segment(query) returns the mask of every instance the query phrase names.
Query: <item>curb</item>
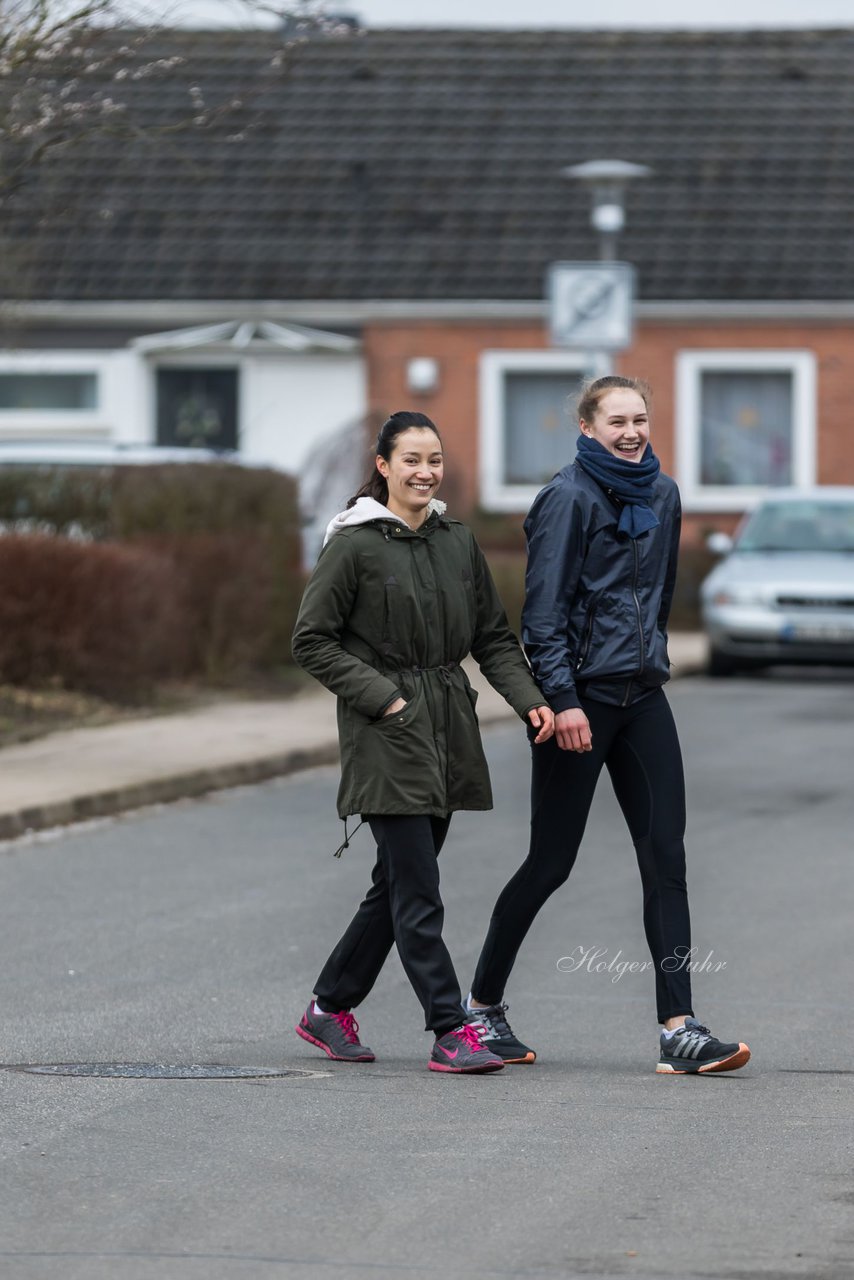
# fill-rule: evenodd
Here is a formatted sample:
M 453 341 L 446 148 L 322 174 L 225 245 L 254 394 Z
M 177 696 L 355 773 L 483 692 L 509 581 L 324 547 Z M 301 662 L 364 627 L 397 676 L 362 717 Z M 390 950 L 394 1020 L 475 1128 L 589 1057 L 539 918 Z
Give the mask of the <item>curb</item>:
M 76 796 L 69 799 L 0 814 L 0 841 L 12 840 L 24 835 L 99 818 L 114 816 L 131 810 L 195 798 L 213 792 L 267 781 L 319 766 L 338 763 L 339 757 L 338 741 L 307 749 L 300 749 L 227 765 L 157 778 L 119 788 Z M 484 713 L 479 719 L 483 728 L 515 719 L 515 713 L 508 708 L 506 715 L 500 710 Z
M 205 770 L 201 770 L 135 783 L 121 788 L 77 796 L 65 800 L 0 814 L 0 840 L 10 840 L 34 832 L 116 814 L 152 805 L 199 797 L 207 793 L 265 781 L 309 768 L 337 762 L 339 755 L 337 743 L 324 745 L 308 750 L 303 749 Z
M 296 749 L 250 760 L 153 779 L 0 814 L 0 841 L 12 840 L 27 834 L 118 814 L 143 807 L 199 797 L 212 792 L 266 781 L 319 766 L 338 763 L 339 752 L 337 740 L 311 748 Z M 485 728 L 519 719 L 511 709 L 503 704 L 483 709 L 479 716 L 480 727 Z M 703 672 L 705 664 L 688 660 L 681 663 L 674 679 Z

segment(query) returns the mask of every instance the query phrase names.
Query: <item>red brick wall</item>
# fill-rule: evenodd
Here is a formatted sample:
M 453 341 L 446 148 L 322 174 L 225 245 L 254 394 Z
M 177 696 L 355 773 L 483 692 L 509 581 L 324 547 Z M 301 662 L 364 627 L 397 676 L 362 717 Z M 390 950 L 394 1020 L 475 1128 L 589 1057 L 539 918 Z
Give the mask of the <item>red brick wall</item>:
M 443 323 L 397 323 L 393 325 L 371 325 L 363 334 L 368 376 L 369 408 L 385 413 L 404 408 L 414 409 L 430 415 L 442 434 L 446 460 L 446 477 L 442 494 L 463 518 L 478 502 L 479 357 L 482 351 L 495 348 L 540 349 L 545 346 L 545 333 L 540 325 L 450 325 Z M 406 367 L 408 360 L 421 356 L 434 357 L 440 364 L 440 385 L 435 394 L 414 396 L 406 387 Z
M 406 407 L 428 413 L 442 430 L 447 460 L 446 496 L 463 519 L 478 503 L 478 360 L 483 349 L 542 349 L 548 345 L 541 324 L 402 322 L 367 326 L 364 334 L 370 408 L 383 412 Z M 623 373 L 644 377 L 653 387 L 653 440 L 665 471 L 674 474 L 674 403 L 677 352 L 693 349 L 797 349 L 813 351 L 817 361 L 818 482 L 854 485 L 854 329 L 841 324 L 786 325 L 778 324 L 690 324 L 644 323 L 638 327 L 633 347 L 618 358 L 617 369 Z M 431 356 L 440 363 L 440 386 L 434 394 L 416 396 L 406 390 L 406 361 L 417 356 Z M 739 518 L 730 514 L 702 513 L 685 517 L 685 544 L 697 544 L 711 527 L 731 531 Z

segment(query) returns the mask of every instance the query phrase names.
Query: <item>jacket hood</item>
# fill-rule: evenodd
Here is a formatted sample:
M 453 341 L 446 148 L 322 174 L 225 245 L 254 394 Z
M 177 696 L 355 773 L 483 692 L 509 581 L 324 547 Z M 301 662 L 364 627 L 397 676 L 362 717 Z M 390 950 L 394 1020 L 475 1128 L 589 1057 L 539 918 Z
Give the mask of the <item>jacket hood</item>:
M 335 534 L 346 528 L 357 526 L 377 520 L 391 521 L 406 526 L 406 522 L 372 497 L 365 496 L 358 499 L 353 506 L 335 515 L 327 527 L 323 545 L 327 543 Z M 428 505 L 428 510 L 441 514 L 446 510 L 446 504 L 433 498 Z

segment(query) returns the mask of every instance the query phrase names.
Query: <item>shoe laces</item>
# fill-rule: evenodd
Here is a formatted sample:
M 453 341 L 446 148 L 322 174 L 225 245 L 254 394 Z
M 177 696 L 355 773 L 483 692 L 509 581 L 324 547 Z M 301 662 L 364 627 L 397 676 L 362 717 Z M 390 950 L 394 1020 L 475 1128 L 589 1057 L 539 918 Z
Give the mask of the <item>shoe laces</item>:
M 476 1011 L 477 1016 L 489 1034 L 489 1038 L 503 1038 L 513 1036 L 506 1015 L 508 1007 L 505 1003 Z
M 696 1023 L 686 1027 L 679 1037 L 694 1042 L 704 1043 L 712 1038 L 710 1030 L 701 1024 Z
M 344 1010 L 332 1015 L 336 1020 L 348 1041 L 353 1044 L 359 1044 L 358 1034 L 359 1026 L 353 1014 L 349 1011 Z
M 486 1051 L 484 1046 L 481 1042 L 481 1034 L 482 1028 L 478 1024 L 466 1023 L 455 1029 L 450 1033 L 460 1040 L 473 1052 L 482 1051 Z

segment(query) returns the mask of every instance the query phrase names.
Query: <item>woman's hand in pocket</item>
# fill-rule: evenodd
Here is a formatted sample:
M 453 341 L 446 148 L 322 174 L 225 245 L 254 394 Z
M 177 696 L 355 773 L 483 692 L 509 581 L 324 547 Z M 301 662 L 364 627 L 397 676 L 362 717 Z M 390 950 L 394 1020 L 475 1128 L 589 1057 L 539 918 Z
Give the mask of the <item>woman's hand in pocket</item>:
M 401 697 L 397 697 L 384 711 L 381 718 L 394 714 L 403 710 L 408 705 L 407 700 Z

